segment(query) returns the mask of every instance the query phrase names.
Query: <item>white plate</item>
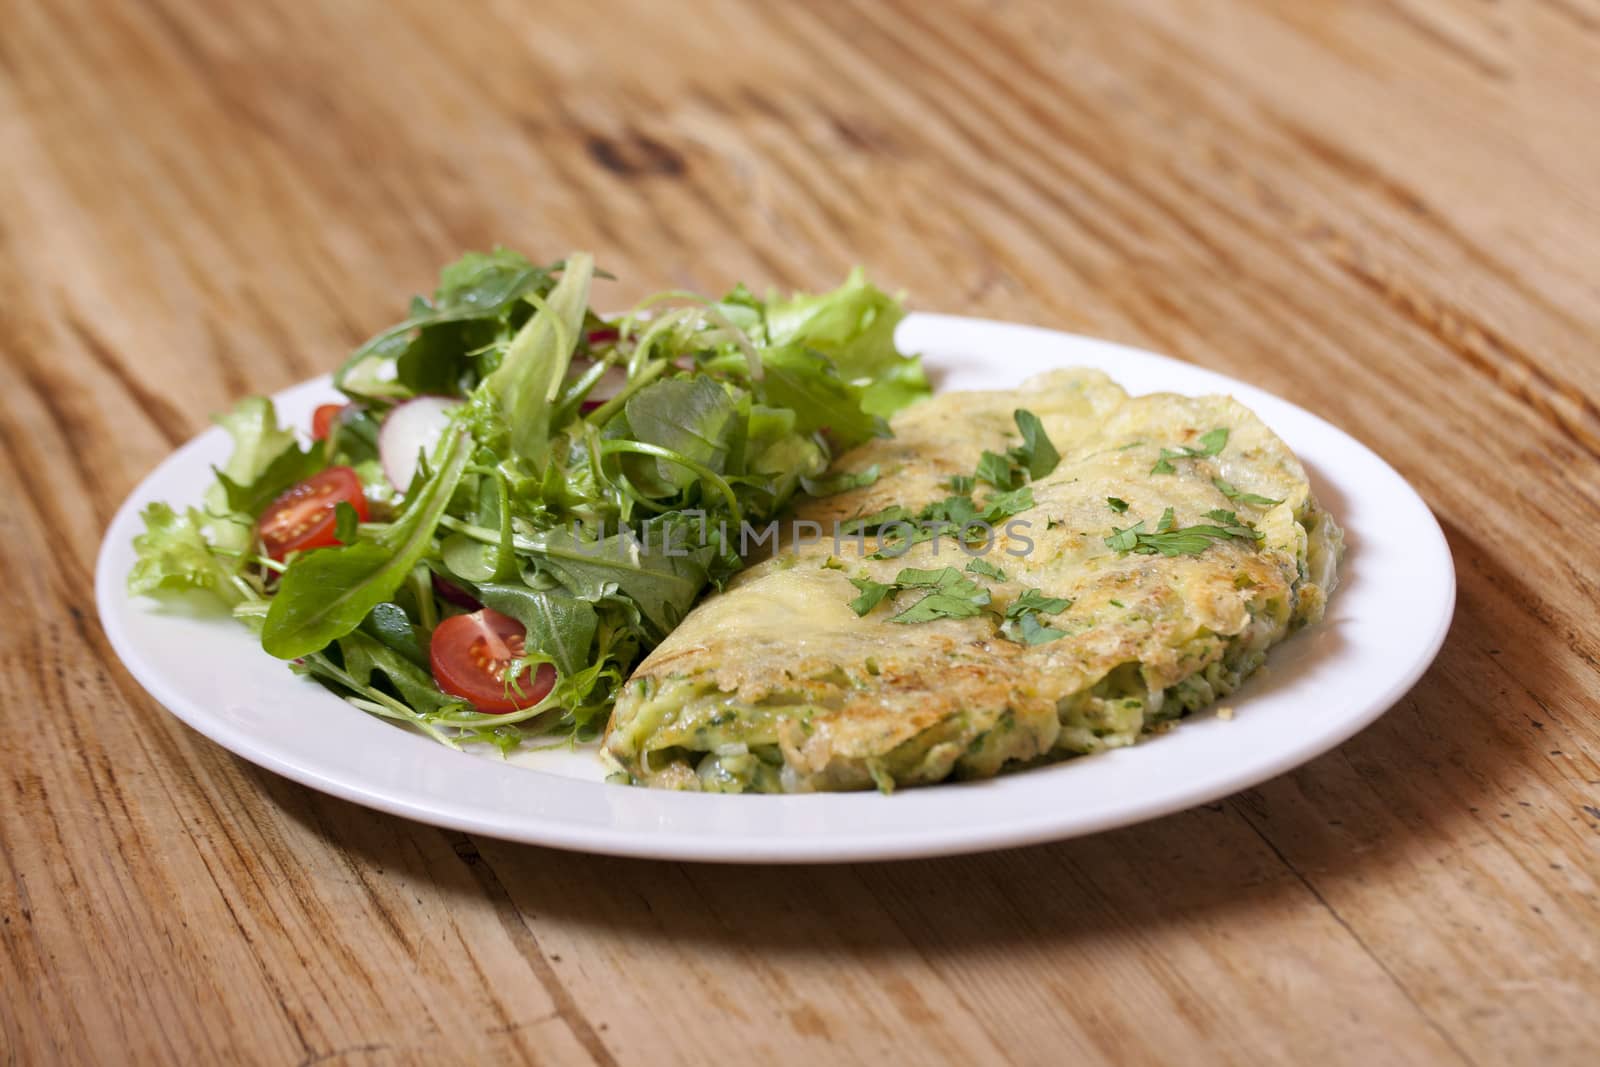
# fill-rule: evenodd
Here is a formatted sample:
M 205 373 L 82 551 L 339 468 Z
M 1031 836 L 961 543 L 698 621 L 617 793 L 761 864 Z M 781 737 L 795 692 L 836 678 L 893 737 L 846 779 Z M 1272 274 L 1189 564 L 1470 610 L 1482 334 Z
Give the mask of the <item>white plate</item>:
M 1086 834 L 1167 814 L 1243 789 L 1318 756 L 1370 723 L 1414 685 L 1442 644 L 1454 605 L 1454 572 L 1447 544 L 1426 505 L 1401 477 L 1373 452 L 1321 419 L 1258 389 L 1194 366 L 1109 343 L 1018 325 L 916 313 L 899 330 L 903 349 L 922 352 L 941 390 L 1009 387 L 1044 369 L 1068 365 L 1101 367 L 1132 392 L 1230 393 L 1257 412 L 1305 461 L 1318 496 L 1344 526 L 1350 551 L 1326 620 L 1271 651 L 1268 670 L 1227 701 L 1237 712 L 1231 721 L 1202 713 L 1172 732 L 1129 748 L 990 780 L 879 794 L 736 796 L 660 792 L 605 784 L 592 752 L 532 753 L 508 761 L 457 752 L 356 710 L 263 652 L 249 631 L 225 618 L 194 618 L 126 594 L 139 510 L 150 501 L 197 502 L 229 445 L 221 429 L 210 429 L 166 459 L 129 497 L 108 528 L 97 567 L 97 598 L 103 627 L 134 678 L 185 723 L 243 758 L 319 790 L 381 810 L 446 827 L 549 846 L 631 856 L 745 862 L 824 862 L 925 856 L 1014 846 Z M 304 426 L 314 405 L 335 398 L 326 378 L 289 389 L 276 398 L 282 420 Z

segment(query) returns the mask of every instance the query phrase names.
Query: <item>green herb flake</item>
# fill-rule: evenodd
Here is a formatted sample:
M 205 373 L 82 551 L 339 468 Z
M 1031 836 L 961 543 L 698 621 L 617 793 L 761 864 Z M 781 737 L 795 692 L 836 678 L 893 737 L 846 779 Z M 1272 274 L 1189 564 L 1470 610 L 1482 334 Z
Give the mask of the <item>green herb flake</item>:
M 865 616 L 886 598 L 894 590 L 893 586 L 877 582 L 867 578 L 849 578 L 850 582 L 857 588 L 861 595 L 850 602 L 850 606 L 858 616 Z
M 1225 480 L 1220 478 L 1213 478 L 1213 486 L 1232 502 L 1263 508 L 1274 507 L 1284 502 L 1280 499 L 1273 499 L 1257 494 L 1241 491 Z
M 1016 472 L 1011 461 L 1008 457 L 987 450 L 983 452 L 975 471 L 975 478 L 979 481 L 986 482 L 1001 490 L 1010 490 L 1016 487 Z
M 926 587 L 931 579 L 932 591 L 914 604 L 891 618 L 891 622 L 907 624 L 926 622 L 944 618 L 967 618 L 977 616 L 990 601 L 990 592 L 950 567 L 936 573 L 905 569 L 897 578 L 897 584 L 907 587 L 909 583 L 904 581 L 909 574 L 916 579 L 916 587 Z
M 1030 485 L 993 496 L 985 504 L 981 516 L 986 522 L 994 523 L 1021 513 L 1034 507 L 1035 503 Z
M 1197 525 L 1178 528 L 1173 508 L 1164 511 L 1156 533 L 1145 533 L 1143 520 L 1130 527 L 1122 529 L 1113 528 L 1113 533 L 1102 539 L 1108 547 L 1118 552 L 1173 557 L 1184 555 L 1198 555 L 1213 544 L 1228 540 L 1261 541 L 1264 535 L 1243 523 L 1216 519 L 1224 525 Z
M 1173 474 L 1176 470 L 1170 460 L 1184 458 L 1205 458 L 1214 456 L 1220 453 L 1226 445 L 1230 432 L 1227 427 L 1218 427 L 1207 432 L 1198 439 L 1197 447 L 1181 446 L 1174 448 L 1162 448 L 1157 462 L 1151 469 L 1151 474 Z
M 1129 504 L 1123 499 L 1116 497 L 1108 497 L 1106 500 L 1107 506 L 1114 512 L 1119 514 L 1124 513 L 1128 510 Z
M 1046 596 L 1039 588 L 1028 588 L 1008 606 L 1005 612 L 1007 618 L 1016 619 L 1027 613 L 1040 612 L 1047 614 L 1056 614 L 1066 610 L 1073 604 L 1073 600 L 1069 598 Z
M 975 558 L 968 563 L 965 570 L 969 572 L 989 577 L 997 581 L 1007 581 L 1006 575 L 1003 570 L 997 566 L 981 558 Z
M 1200 449 L 1191 451 L 1194 455 L 1207 457 L 1219 454 L 1226 446 L 1230 433 L 1228 427 L 1218 427 L 1201 436 L 1198 443 Z
M 1023 439 L 1022 445 L 1010 451 L 1009 456 L 1027 471 L 1031 480 L 1038 480 L 1053 472 L 1062 457 L 1048 437 L 1038 416 L 1024 408 L 1014 411 L 1014 420 Z
M 1029 646 L 1034 646 L 1055 641 L 1067 636 L 1065 631 L 1040 623 L 1036 614 L 1030 612 L 1015 619 L 1008 619 L 1001 627 L 1001 634 L 1013 642 Z

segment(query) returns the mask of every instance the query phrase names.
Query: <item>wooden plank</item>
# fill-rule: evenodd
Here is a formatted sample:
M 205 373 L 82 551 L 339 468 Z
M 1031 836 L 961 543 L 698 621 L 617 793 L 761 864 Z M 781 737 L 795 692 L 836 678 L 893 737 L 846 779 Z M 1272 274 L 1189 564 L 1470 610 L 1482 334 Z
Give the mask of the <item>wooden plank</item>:
M 209 6 L 78 0 L 0 10 L 0 574 L 0 703 L 14 727 L 0 735 L 0 1042 L 8 1061 L 695 1062 L 710 1058 L 1060 1062 L 1589 1062 L 1598 1053 L 1600 587 L 1591 530 L 1600 514 L 1600 184 L 1600 7 L 1591 0 L 1400 0 L 1392 4 L 875 2 L 558 5 L 379 3 Z M 1419 487 L 1440 516 L 1458 559 L 1461 605 L 1440 661 L 1398 708 L 1340 750 L 1225 803 L 1091 839 L 985 857 L 809 871 L 699 867 L 574 856 L 447 834 L 320 797 L 242 763 L 167 717 L 116 664 L 93 619 L 92 565 L 101 531 L 125 491 L 213 410 L 326 369 L 461 249 L 499 242 L 544 255 L 590 246 L 620 278 L 606 293 L 619 306 L 661 286 L 827 285 L 858 260 L 920 307 L 1034 321 L 1147 345 L 1249 379 L 1307 406 L 1368 441 Z

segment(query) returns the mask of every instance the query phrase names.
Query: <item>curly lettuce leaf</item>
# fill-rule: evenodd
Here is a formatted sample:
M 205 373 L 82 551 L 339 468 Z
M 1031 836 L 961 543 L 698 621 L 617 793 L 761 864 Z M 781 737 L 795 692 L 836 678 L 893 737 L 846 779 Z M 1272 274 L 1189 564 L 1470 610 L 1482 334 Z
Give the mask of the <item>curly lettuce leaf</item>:
M 906 313 L 898 299 L 871 284 L 858 266 L 838 289 L 814 295 L 794 294 L 788 300 L 769 296 L 764 310 L 768 339 L 776 346 L 797 345 L 823 353 L 832 361 L 844 380 L 861 389 L 860 408 L 868 415 L 886 417 L 931 393 L 919 357 L 902 355 L 894 344 L 894 331 Z
M 239 576 L 237 560 L 215 552 L 205 536 L 206 518 L 193 507 L 181 513 L 164 503 L 151 503 L 141 514 L 147 531 L 133 539 L 137 560 L 128 576 L 128 590 L 134 595 L 156 595 L 198 590 L 209 591 L 231 607 L 251 596 L 250 589 Z

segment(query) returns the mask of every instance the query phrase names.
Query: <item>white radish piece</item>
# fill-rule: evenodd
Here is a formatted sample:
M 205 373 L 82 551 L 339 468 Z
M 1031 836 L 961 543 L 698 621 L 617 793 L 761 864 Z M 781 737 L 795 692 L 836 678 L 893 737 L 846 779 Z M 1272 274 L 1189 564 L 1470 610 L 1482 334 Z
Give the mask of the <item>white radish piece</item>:
M 450 415 L 462 402 L 455 398 L 428 395 L 415 398 L 396 406 L 384 419 L 378 435 L 379 458 L 386 477 L 396 490 L 404 492 L 409 486 L 422 456 L 431 455 L 449 422 Z

